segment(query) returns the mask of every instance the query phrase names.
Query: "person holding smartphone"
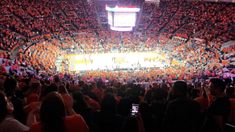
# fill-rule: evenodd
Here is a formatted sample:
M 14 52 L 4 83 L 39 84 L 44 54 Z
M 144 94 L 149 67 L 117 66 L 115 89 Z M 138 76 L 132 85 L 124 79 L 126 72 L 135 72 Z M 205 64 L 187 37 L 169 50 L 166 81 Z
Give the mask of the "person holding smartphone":
M 133 116 L 137 116 L 137 115 L 139 111 L 139 104 L 132 104 L 131 115 Z
M 144 124 L 140 113 L 139 110 L 139 104 L 137 104 L 133 103 L 130 110 L 130 116 L 125 119 L 125 122 L 122 129 L 122 132 L 131 132 L 129 131 L 138 132 L 145 132 Z

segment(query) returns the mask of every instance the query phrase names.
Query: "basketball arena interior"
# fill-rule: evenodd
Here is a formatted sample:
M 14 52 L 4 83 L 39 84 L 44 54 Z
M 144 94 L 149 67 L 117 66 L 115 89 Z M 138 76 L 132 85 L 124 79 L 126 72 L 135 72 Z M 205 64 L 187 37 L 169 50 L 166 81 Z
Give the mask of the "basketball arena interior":
M 58 132 L 167 132 L 178 131 L 183 132 L 235 132 L 235 0 L 0 0 L 0 132 Z

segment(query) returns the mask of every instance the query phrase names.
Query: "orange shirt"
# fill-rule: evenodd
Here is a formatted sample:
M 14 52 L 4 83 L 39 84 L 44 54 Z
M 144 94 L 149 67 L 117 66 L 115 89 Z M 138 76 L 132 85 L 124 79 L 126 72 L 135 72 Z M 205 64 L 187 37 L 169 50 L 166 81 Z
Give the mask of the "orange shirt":
M 98 88 L 94 88 L 90 91 L 93 93 L 98 97 L 99 101 L 101 101 L 103 96 L 103 92 L 102 89 Z
M 32 102 L 24 107 L 24 110 L 26 114 L 29 114 L 30 112 L 38 107 L 40 107 L 41 103 L 42 102 L 36 101 L 38 102 Z
M 88 132 L 89 130 L 89 129 L 85 121 L 84 121 L 83 117 L 78 114 L 70 116 L 66 116 L 65 121 L 65 123 L 66 131 L 71 132 Z M 33 124 L 30 129 L 29 132 L 42 132 L 41 129 L 41 123 L 35 123 L 37 124 Z
M 35 93 L 32 93 L 28 95 L 27 98 L 27 104 L 31 104 L 30 103 L 39 101 L 39 95 Z
M 92 109 L 94 111 L 100 110 L 101 108 L 100 104 L 95 100 L 91 98 L 88 96 L 84 96 L 84 98 L 86 102 Z
M 68 108 L 72 107 L 73 101 L 72 97 L 68 94 L 61 94 L 62 97 L 66 108 Z
M 194 100 L 200 104 L 201 112 L 204 112 L 209 106 L 209 102 L 208 98 L 205 98 L 201 96 L 194 99 Z

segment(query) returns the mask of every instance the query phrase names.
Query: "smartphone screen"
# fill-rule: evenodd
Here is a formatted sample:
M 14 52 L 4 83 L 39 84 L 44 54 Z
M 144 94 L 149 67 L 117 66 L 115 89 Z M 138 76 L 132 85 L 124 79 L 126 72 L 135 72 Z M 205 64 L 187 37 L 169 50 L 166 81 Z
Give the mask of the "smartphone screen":
M 132 104 L 131 114 L 132 116 L 136 116 L 138 112 L 139 108 L 139 104 Z

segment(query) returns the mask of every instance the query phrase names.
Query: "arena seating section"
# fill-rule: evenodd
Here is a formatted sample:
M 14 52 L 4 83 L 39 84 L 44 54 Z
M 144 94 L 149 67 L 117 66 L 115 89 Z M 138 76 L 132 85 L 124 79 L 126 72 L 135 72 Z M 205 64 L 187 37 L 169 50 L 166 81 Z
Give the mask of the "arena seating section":
M 134 132 L 163 132 L 182 131 L 177 129 L 167 130 L 173 128 L 183 128 L 187 132 L 194 128 L 195 132 L 209 124 L 203 124 L 207 118 L 223 124 L 216 125 L 215 129 L 227 124 L 225 132 L 234 132 L 235 119 L 234 115 L 235 103 L 234 97 L 235 77 L 235 5 L 232 3 L 179 0 L 161 0 L 159 5 L 139 0 L 138 5 L 141 9 L 137 24 L 132 32 L 121 32 L 111 31 L 108 26 L 105 10 L 105 2 L 98 2 L 94 0 L 0 0 L 0 130 L 4 128 L 8 131 L 15 129 L 25 131 L 42 131 L 46 128 L 61 128 L 68 130 L 79 130 L 83 132 L 126 132 L 137 130 Z M 79 74 L 69 73 L 65 70 L 56 71 L 56 62 L 60 56 L 67 54 L 74 54 L 143 52 L 149 51 L 159 53 L 161 57 L 164 56 L 171 65 L 163 68 L 148 68 L 118 71 L 107 70 L 79 71 Z M 131 104 L 139 104 L 139 114 L 130 116 Z M 210 78 L 217 78 L 218 84 L 209 85 Z M 61 108 L 49 114 L 46 112 L 54 110 L 53 106 Z M 57 117 L 58 111 L 62 111 L 58 122 Z M 48 114 L 43 122 L 43 112 Z M 226 123 L 219 120 L 228 117 Z M 9 119 L 10 123 L 1 124 Z M 213 103 L 215 97 L 218 104 Z M 37 124 L 34 122 L 41 122 L 41 126 Z M 65 60 L 60 64 L 66 64 Z M 214 95 L 212 90 L 217 91 Z
M 219 54 L 221 44 L 230 40 L 233 40 L 235 35 L 234 31 L 235 21 L 234 17 L 235 9 L 234 4 L 224 3 L 217 3 L 194 1 L 189 2 L 181 0 L 162 1 L 158 7 L 155 4 L 146 2 L 141 5 L 142 13 L 139 24 L 134 32 L 123 33 L 111 31 L 102 25 L 101 22 L 105 18 L 100 17 L 99 12 L 104 12 L 104 4 L 102 3 L 92 1 L 89 3 L 85 0 L 69 0 L 71 1 L 63 0 L 23 1 L 11 0 L 2 0 L 0 3 L 1 6 L 0 11 L 0 48 L 6 52 L 1 53 L 1 57 L 6 58 L 10 58 L 12 55 L 11 51 L 21 51 L 15 55 L 18 55 L 20 62 L 22 62 L 22 56 L 30 57 L 35 56 L 42 56 L 43 52 L 34 52 L 30 48 L 31 45 L 40 45 L 38 46 L 33 46 L 32 49 L 38 48 L 38 51 L 41 49 L 41 44 L 45 43 L 49 48 L 51 44 L 57 47 L 61 47 L 61 49 L 67 49 L 73 47 L 77 48 L 79 53 L 103 52 L 120 51 L 126 52 L 131 51 L 139 51 L 150 50 L 157 46 L 168 50 L 168 47 L 174 45 L 171 41 L 176 41 L 171 38 L 176 37 L 184 38 L 185 42 L 179 42 L 175 49 L 188 47 L 184 44 L 192 45 L 191 38 L 198 38 L 206 41 L 208 47 L 213 47 L 216 43 L 217 49 L 215 54 Z M 193 48 L 187 48 L 188 52 L 195 53 L 194 48 L 203 50 L 206 45 L 193 45 Z M 189 55 L 183 55 L 184 52 L 180 54 L 182 59 L 187 59 Z M 181 50 L 175 50 L 173 54 L 177 55 L 179 57 L 178 51 L 183 51 Z M 44 56 L 49 62 L 50 60 L 49 56 L 53 56 L 54 55 Z M 42 62 L 37 63 L 34 60 L 33 65 L 37 66 Z M 10 55 L 6 55 L 7 51 Z M 204 54 L 203 51 L 199 54 Z

